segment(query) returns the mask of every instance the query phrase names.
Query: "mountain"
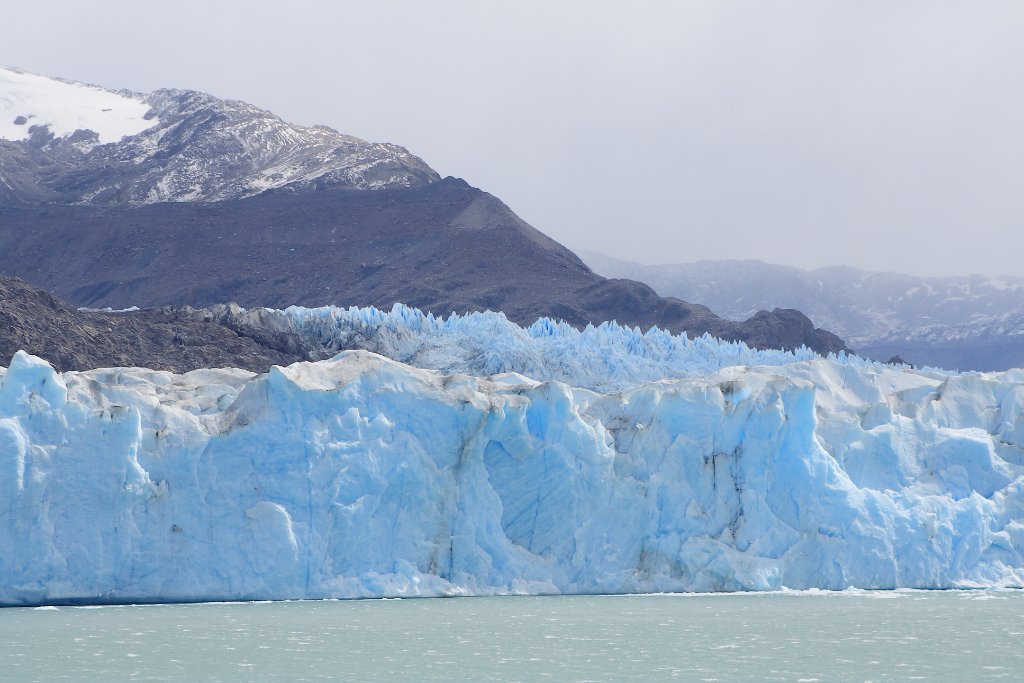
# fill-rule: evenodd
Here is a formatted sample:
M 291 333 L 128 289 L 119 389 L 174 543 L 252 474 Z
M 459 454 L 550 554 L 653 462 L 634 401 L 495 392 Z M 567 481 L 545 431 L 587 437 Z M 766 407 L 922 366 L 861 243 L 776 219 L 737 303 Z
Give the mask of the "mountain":
M 686 340 L 609 326 L 584 331 L 549 324 L 518 331 L 498 314 L 479 314 L 441 322 L 403 308 L 389 314 L 365 310 L 292 312 L 329 338 L 337 331 L 378 333 L 439 369 L 453 358 L 477 367 L 528 365 L 535 377 L 504 373 L 484 378 L 417 368 L 364 351 L 346 351 L 331 360 L 273 368 L 263 375 L 230 368 L 181 374 L 126 368 L 59 374 L 40 359 L 19 352 L 0 374 L 0 547 L 18 551 L 0 553 L 0 605 L 11 605 L 523 593 L 609 593 L 801 589 L 1024 587 L 1024 372 L 969 376 L 888 366 L 852 356 L 798 359 L 782 352 L 749 352 L 748 365 L 735 365 L 739 346 L 710 339 Z M 465 347 L 465 340 L 496 340 L 481 358 Z M 635 369 L 663 379 L 636 382 Z M 554 378 L 583 381 L 577 389 Z M 617 385 L 603 390 L 588 378 Z
M 160 90 L 148 95 L 110 91 L 5 69 L 0 76 L 13 95 L 0 98 L 0 115 L 20 122 L 0 129 L 0 248 L 0 273 L 14 274 L 78 306 L 111 307 L 206 306 L 233 301 L 247 307 L 329 304 L 389 307 L 400 302 L 439 314 L 493 309 L 524 325 L 546 315 L 580 326 L 615 319 L 621 323 L 699 335 L 706 332 L 759 347 L 810 347 L 824 354 L 846 348 L 842 340 L 791 309 L 764 311 L 741 323 L 722 319 L 705 307 L 659 296 L 643 283 L 597 276 L 570 251 L 524 222 L 498 199 L 455 178 L 444 179 L 401 147 L 368 143 L 324 128 L 295 126 L 252 106 L 191 91 Z
M 581 250 L 580 254 L 595 271 L 609 277 L 635 278 L 652 286 L 659 294 L 701 302 L 729 319 L 741 319 L 762 308 L 781 306 L 799 308 L 816 323 L 841 335 L 862 355 L 882 360 L 898 355 L 913 364 L 987 371 L 1024 366 L 1024 277 L 987 277 L 976 275 L 953 277 L 924 277 L 837 267 L 806 270 L 754 261 L 706 261 L 668 265 L 644 265 L 613 258 L 596 252 Z
M 302 127 L 284 121 L 270 113 L 243 102 L 222 100 L 197 91 L 162 89 L 147 95 L 103 89 L 0 68 L 0 203 L 62 203 L 101 206 L 196 201 L 205 202 L 244 198 L 275 188 L 342 187 L 361 190 L 424 185 L 441 178 L 422 161 L 397 145 L 369 143 L 322 126 Z

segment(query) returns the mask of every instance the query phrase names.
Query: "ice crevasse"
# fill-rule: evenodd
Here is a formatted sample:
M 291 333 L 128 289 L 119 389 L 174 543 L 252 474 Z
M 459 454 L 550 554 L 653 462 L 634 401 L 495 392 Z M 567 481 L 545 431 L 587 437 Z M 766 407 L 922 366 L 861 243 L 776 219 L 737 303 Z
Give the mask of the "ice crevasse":
M 514 593 L 562 593 L 997 586 L 1024 586 L 1024 371 L 964 375 L 923 372 L 846 359 L 802 357 L 774 365 L 743 365 L 601 392 L 514 373 L 478 377 L 418 368 L 361 350 L 257 374 L 235 369 L 201 370 L 181 375 L 137 368 L 57 373 L 43 360 L 19 352 L 0 374 L 0 604 L 308 598 Z

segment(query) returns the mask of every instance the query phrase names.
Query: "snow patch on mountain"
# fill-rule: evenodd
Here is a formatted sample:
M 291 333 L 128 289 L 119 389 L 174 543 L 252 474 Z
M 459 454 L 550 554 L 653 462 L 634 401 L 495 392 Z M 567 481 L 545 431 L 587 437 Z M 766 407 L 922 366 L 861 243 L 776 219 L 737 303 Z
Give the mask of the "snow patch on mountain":
M 28 139 L 33 126 L 47 127 L 56 138 L 65 138 L 81 130 L 90 130 L 96 133 L 100 143 L 113 143 L 158 125 L 159 119 L 146 115 L 151 109 L 141 95 L 107 90 L 99 87 L 54 79 L 0 66 L 0 140 L 17 141 Z

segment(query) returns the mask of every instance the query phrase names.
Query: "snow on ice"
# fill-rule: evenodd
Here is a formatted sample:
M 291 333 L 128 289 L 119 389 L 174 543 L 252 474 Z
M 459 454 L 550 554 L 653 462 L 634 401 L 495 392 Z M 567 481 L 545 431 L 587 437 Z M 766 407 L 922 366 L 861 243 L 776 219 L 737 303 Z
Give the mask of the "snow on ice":
M 999 586 L 1024 586 L 1024 371 L 962 375 L 897 368 L 846 357 L 755 350 L 706 338 L 691 340 L 608 325 L 581 331 L 543 320 L 524 331 L 495 313 L 439 319 L 399 306 L 390 314 L 370 309 L 293 309 L 260 313 L 325 345 L 348 343 L 390 352 L 405 363 L 365 350 L 342 351 L 329 360 L 297 364 L 259 375 L 236 369 L 201 370 L 181 375 L 142 369 L 107 369 L 61 375 L 40 359 L 19 352 L 0 376 L 0 604 L 485 594 Z

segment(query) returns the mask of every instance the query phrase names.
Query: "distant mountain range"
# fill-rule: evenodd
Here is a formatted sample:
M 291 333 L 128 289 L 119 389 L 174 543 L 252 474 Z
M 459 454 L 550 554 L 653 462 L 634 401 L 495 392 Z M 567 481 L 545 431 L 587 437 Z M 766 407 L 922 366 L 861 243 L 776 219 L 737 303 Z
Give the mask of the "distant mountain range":
M 160 90 L 148 95 L 120 92 L 0 68 L 0 208 L 0 273 L 16 275 L 78 306 L 111 307 L 181 305 L 205 306 L 231 301 L 247 306 L 352 305 L 387 307 L 398 301 L 438 314 L 489 309 L 503 311 L 512 321 L 527 324 L 544 315 L 580 326 L 609 320 L 697 335 L 705 333 L 763 348 L 794 348 L 803 344 L 823 353 L 845 349 L 844 342 L 794 310 L 759 311 L 743 322 L 722 319 L 703 306 L 660 295 L 641 282 L 604 278 L 594 273 L 572 252 L 525 223 L 498 199 L 455 178 L 444 179 L 408 151 L 395 145 L 369 143 L 325 128 L 297 126 L 250 105 L 183 90 Z
M 758 310 L 777 306 L 799 308 L 817 324 L 841 334 L 859 354 L 884 361 L 897 354 L 910 363 L 956 369 L 997 370 L 1024 366 L 1024 277 L 987 277 L 976 275 L 953 277 L 923 277 L 836 267 L 806 270 L 754 261 L 705 261 L 668 265 L 647 265 L 616 259 L 596 252 L 581 250 L 580 254 L 595 271 L 607 277 L 634 278 L 650 285 L 660 294 L 702 303 L 730 319 L 743 319 Z

